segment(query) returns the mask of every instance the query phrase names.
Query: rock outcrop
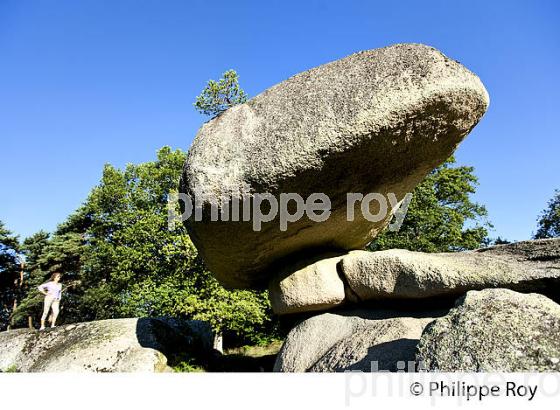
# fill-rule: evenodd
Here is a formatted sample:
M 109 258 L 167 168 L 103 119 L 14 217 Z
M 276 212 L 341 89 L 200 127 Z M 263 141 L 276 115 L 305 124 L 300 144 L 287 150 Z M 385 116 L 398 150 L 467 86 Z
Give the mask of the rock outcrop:
M 500 245 L 469 252 L 427 254 L 402 250 L 391 250 L 376 252 L 355 251 L 341 259 L 341 269 L 351 290 L 361 300 L 375 300 L 391 298 L 404 299 L 418 299 L 442 296 L 456 296 L 470 290 L 498 287 L 524 291 L 542 291 L 554 287 L 560 290 L 560 239 L 547 239 L 549 240 L 528 241 L 505 245 Z
M 425 326 L 433 320 L 432 316 L 439 312 L 424 312 L 424 316 L 406 312 L 358 309 L 318 315 L 303 321 L 290 331 L 277 358 L 274 370 L 281 372 L 335 372 L 355 370 L 368 372 L 373 371 L 414 371 L 416 350 L 419 339 Z
M 193 349 L 211 350 L 212 339 L 211 330 L 206 323 L 198 321 L 184 321 L 165 318 L 146 318 L 144 319 L 115 319 L 71 324 L 41 331 L 29 329 L 19 329 L 0 333 L 0 371 L 41 372 L 162 372 L 171 370 L 167 363 L 167 356 Z
M 199 131 L 188 153 L 181 182 L 181 192 L 202 200 L 202 220 L 188 219 L 186 225 L 193 241 L 213 274 L 226 286 L 242 288 L 266 285 L 271 274 L 297 253 L 312 257 L 324 250 L 351 250 L 363 248 L 388 224 L 397 206 L 390 207 L 380 220 L 372 222 L 364 216 L 360 202 L 353 203 L 354 220 L 347 218 L 347 193 L 394 195 L 395 202 L 399 202 L 434 168 L 445 161 L 486 112 L 489 101 L 488 94 L 478 77 L 456 62 L 433 48 L 417 44 L 400 44 L 384 48 L 361 52 L 299 74 L 267 90 L 244 104 L 233 107 L 205 124 Z M 297 194 L 306 200 L 314 193 L 326 194 L 330 201 L 330 216 L 321 223 L 304 216 L 288 224 L 285 231 L 281 229 L 278 215 L 256 231 L 252 219 L 233 221 L 232 210 L 243 203 L 244 194 L 269 194 L 278 201 L 281 193 Z M 212 221 L 211 203 L 216 204 L 216 210 L 231 216 L 226 220 Z M 366 202 L 366 210 L 376 216 L 382 208 L 378 201 Z M 292 215 L 295 211 L 295 201 L 290 201 L 287 209 Z M 268 202 L 263 202 L 263 213 L 268 214 Z
M 470 291 L 456 302 L 456 307 L 449 311 L 418 309 L 413 312 L 382 310 L 378 308 L 365 308 L 325 313 L 304 320 L 290 331 L 277 358 L 274 370 L 282 372 L 399 371 L 441 371 L 445 372 L 462 371 L 479 372 L 556 371 L 560 371 L 560 305 L 540 294 L 525 294 L 506 289 L 486 289 L 481 291 Z
M 284 272 L 272 280 L 269 289 L 273 310 L 279 314 L 324 310 L 339 306 L 348 301 L 355 303 L 364 301 L 396 299 L 404 300 L 443 297 L 457 297 L 469 290 L 478 290 L 488 288 L 506 288 L 526 292 L 560 293 L 560 238 L 554 238 L 494 246 L 475 251 L 431 254 L 401 250 L 391 250 L 375 252 L 352 251 L 347 254 L 310 263 L 291 274 Z M 325 290 L 336 288 L 336 299 L 333 292 Z
M 425 329 L 420 339 L 418 361 L 423 368 L 430 371 L 511 372 L 560 371 L 560 306 L 544 296 L 537 294 L 523 294 L 503 289 L 488 289 L 481 291 L 471 291 L 458 301 L 457 306 L 445 316 L 436 320 Z
M 525 292 L 540 292 L 558 298 L 560 294 L 560 238 L 506 244 L 467 252 L 433 254 L 396 250 L 375 252 L 357 251 L 302 262 L 291 275 L 286 270 L 272 280 L 269 289 L 273 309 L 279 314 L 310 312 L 336 308 L 333 313 L 325 313 L 306 319 L 291 330 L 277 358 L 274 371 L 295 372 L 379 371 L 414 371 L 421 369 L 438 371 L 560 371 L 560 305 L 542 295 L 518 293 L 510 289 Z M 445 313 L 429 311 L 421 301 L 443 303 L 450 297 L 462 296 L 455 307 L 446 315 L 432 322 L 432 317 Z M 380 306 L 389 302 L 417 306 L 413 313 L 380 311 Z M 363 305 L 358 309 L 339 309 L 345 303 Z M 373 301 L 377 306 L 366 306 Z
M 477 76 L 431 47 L 415 44 L 401 44 L 380 49 L 361 52 L 297 75 L 269 89 L 244 104 L 235 106 L 205 124 L 198 132 L 186 160 L 179 189 L 193 201 L 185 206 L 189 217 L 184 224 L 210 271 L 226 286 L 240 288 L 268 288 L 272 309 L 279 315 L 314 313 L 292 329 L 276 359 L 275 370 L 286 372 L 379 371 L 415 371 L 420 367 L 444 371 L 470 370 L 517 371 L 560 370 L 560 306 L 542 295 L 515 292 L 538 292 L 558 298 L 560 286 L 560 239 L 521 242 L 467 252 L 429 254 L 399 250 L 365 252 L 364 247 L 386 227 L 406 197 L 429 172 L 446 160 L 486 112 L 489 96 Z M 455 309 L 449 302 L 460 296 Z
M 269 294 L 272 307 L 275 313 L 280 314 L 296 313 L 307 311 L 323 311 L 341 304 L 345 301 L 345 285 L 339 274 L 337 267 L 342 257 L 337 255 L 324 255 L 318 260 L 311 260 L 303 261 L 295 267 L 295 271 L 288 269 L 275 276 L 269 284 Z

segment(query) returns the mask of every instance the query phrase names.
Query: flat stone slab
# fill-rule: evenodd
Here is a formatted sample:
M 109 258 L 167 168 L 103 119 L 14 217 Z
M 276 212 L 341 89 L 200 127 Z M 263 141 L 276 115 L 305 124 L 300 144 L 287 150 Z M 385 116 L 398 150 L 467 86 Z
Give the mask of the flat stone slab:
M 279 314 L 326 310 L 342 305 L 347 302 L 356 302 L 396 299 L 424 299 L 438 297 L 458 297 L 467 291 L 489 288 L 505 288 L 526 292 L 539 292 L 550 294 L 560 290 L 560 237 L 502 245 L 466 252 L 432 254 L 402 250 L 391 250 L 375 252 L 355 251 L 329 259 L 313 261 L 291 273 L 287 270 L 272 280 L 269 293 L 274 311 Z
M 500 287 L 523 291 L 543 291 L 553 287 L 560 289 L 560 239 L 545 239 L 491 247 L 470 252 L 444 253 L 433 254 L 400 250 L 391 250 L 375 252 L 353 251 L 341 259 L 341 269 L 351 290 L 361 300 L 398 299 L 420 299 L 424 298 L 459 295 L 469 290 Z

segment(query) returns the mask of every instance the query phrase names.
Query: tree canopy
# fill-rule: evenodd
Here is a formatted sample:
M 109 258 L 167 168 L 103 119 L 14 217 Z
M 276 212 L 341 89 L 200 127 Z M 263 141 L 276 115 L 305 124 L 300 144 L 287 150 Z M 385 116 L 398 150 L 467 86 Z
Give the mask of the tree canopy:
M 81 261 L 85 246 L 83 233 L 67 231 L 67 225 L 62 223 L 52 235 L 44 231 L 40 231 L 25 239 L 22 244 L 21 250 L 26 259 L 25 276 L 23 287 L 23 297 L 13 315 L 13 320 L 16 325 L 24 325 L 29 316 L 32 321 L 41 315 L 43 298 L 36 286 L 48 281 L 53 272 L 58 272 L 62 274 L 64 285 L 64 302 L 61 313 L 66 322 L 80 321 L 81 317 L 80 307 L 81 299 L 80 285 L 81 267 Z
M 137 317 L 166 315 L 209 321 L 216 332 L 224 332 L 238 339 L 253 341 L 263 338 L 272 325 L 270 309 L 266 293 L 249 291 L 230 291 L 223 288 L 205 268 L 184 227 L 178 223 L 171 231 L 168 226 L 168 194 L 177 192 L 180 175 L 186 156 L 184 152 L 165 147 L 158 151 L 157 160 L 137 165 L 129 164 L 123 171 L 106 164 L 99 186 L 94 187 L 84 204 L 61 225 L 52 236 L 41 232 L 27 239 L 23 244 L 29 263 L 29 293 L 15 314 L 21 324 L 27 315 L 39 314 L 41 298 L 35 288 L 55 270 L 63 272 L 63 284 L 70 287 L 66 293 L 61 318 L 64 322 L 126 317 Z
M 14 302 L 16 302 L 21 291 L 21 263 L 18 255 L 19 251 L 19 241 L 18 237 L 5 227 L 4 223 L 0 220 L 0 331 L 9 325 L 12 311 L 14 306 Z
M 488 228 L 492 226 L 487 219 L 487 211 L 484 206 L 472 201 L 471 195 L 475 193 L 478 181 L 473 168 L 465 166 L 457 166 L 453 156 L 443 164 L 435 169 L 415 188 L 409 208 L 403 223 L 399 230 L 395 232 L 385 231 L 375 239 L 369 247 L 372 250 L 380 250 L 398 248 L 426 252 L 445 252 L 475 249 L 488 243 Z
M 538 219 L 538 228 L 536 234 L 534 235 L 535 239 L 549 238 L 556 237 L 560 237 L 560 190 L 556 190 L 553 198 L 549 201 L 546 209 L 544 209 Z
M 224 333 L 226 338 L 244 343 L 265 340 L 275 334 L 277 322 L 271 311 L 266 292 L 242 290 L 230 291 L 222 287 L 206 269 L 183 225 L 168 226 L 168 196 L 177 192 L 180 175 L 186 156 L 184 152 L 164 147 L 158 151 L 156 160 L 140 164 L 129 164 L 122 170 L 106 164 L 99 184 L 95 186 L 83 204 L 50 234 L 41 230 L 19 244 L 17 237 L 0 225 L 2 273 L 18 271 L 17 254 L 26 255 L 25 279 L 19 291 L 21 297 L 14 312 L 10 312 L 15 296 L 13 284 L 9 298 L 4 296 L 4 325 L 9 320 L 19 326 L 25 326 L 29 317 L 39 317 L 42 306 L 42 298 L 37 289 L 55 270 L 63 273 L 64 296 L 61 323 L 124 317 L 160 316 L 165 315 L 209 321 L 216 333 Z M 476 188 L 477 180 L 472 167 L 457 166 L 451 157 L 447 162 L 430 173 L 416 189 L 403 225 L 398 232 L 384 232 L 369 247 L 373 250 L 400 248 L 429 252 L 450 251 L 476 248 L 486 243 L 489 224 L 486 219 L 486 209 L 470 199 Z
M 199 96 L 197 96 L 194 106 L 200 112 L 209 116 L 215 116 L 235 105 L 243 103 L 247 101 L 247 95 L 240 87 L 238 82 L 239 78 L 235 70 L 230 69 L 224 73 L 222 78 L 217 81 L 213 80 L 209 80 Z

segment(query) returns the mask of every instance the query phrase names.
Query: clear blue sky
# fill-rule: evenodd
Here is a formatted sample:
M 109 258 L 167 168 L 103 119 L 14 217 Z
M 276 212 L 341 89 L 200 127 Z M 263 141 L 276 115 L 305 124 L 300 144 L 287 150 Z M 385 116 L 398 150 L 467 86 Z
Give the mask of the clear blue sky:
M 492 105 L 483 120 L 461 146 L 456 154 L 460 163 L 474 166 L 481 183 L 475 199 L 486 205 L 496 229 L 491 234 L 517 240 L 529 238 L 535 230 L 537 216 L 560 183 L 560 135 L 557 127 L 560 114 L 560 3 L 552 1 L 415 1 L 381 2 L 369 1 L 134 1 L 70 0 L 44 1 L 0 0 L 0 116 L 1 160 L 0 219 L 23 237 L 41 229 L 52 230 L 77 208 L 98 181 L 104 162 L 120 166 L 154 159 L 156 149 L 166 144 L 186 151 L 204 118 L 193 110 L 192 102 L 207 80 L 232 67 L 240 74 L 242 87 L 252 96 L 296 73 L 357 51 L 402 42 L 418 42 L 435 46 L 479 75 L 490 93 Z

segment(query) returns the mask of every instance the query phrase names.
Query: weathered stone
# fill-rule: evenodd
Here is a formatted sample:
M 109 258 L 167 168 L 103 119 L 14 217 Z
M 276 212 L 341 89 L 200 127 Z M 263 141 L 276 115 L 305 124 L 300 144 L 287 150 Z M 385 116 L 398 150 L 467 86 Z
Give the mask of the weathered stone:
M 274 371 L 281 372 L 305 372 L 310 368 L 334 345 L 341 340 L 351 335 L 354 328 L 354 320 L 340 315 L 328 313 L 324 313 L 305 320 L 290 331 L 277 357 L 274 367 Z
M 207 324 L 197 321 L 185 321 L 162 318 L 146 318 L 144 319 L 114 319 L 66 325 L 40 331 L 28 329 L 20 329 L 0 333 L 0 371 L 13 370 L 20 372 L 159 372 L 171 370 L 167 365 L 167 355 L 195 348 L 204 350 L 211 348 L 211 330 Z
M 362 309 L 339 312 L 335 314 L 327 313 L 312 317 L 304 321 L 291 330 L 277 358 L 274 370 L 280 372 L 336 372 L 350 370 L 371 371 L 392 370 L 416 370 L 414 362 L 417 344 L 423 329 L 432 319 L 433 312 L 411 314 L 404 312 L 369 310 Z
M 188 220 L 186 224 L 192 239 L 212 273 L 226 286 L 242 288 L 266 284 L 284 258 L 297 252 L 313 256 L 321 250 L 349 250 L 362 248 L 386 226 L 392 216 L 390 212 L 379 222 L 370 222 L 362 214 L 359 202 L 354 203 L 354 221 L 347 219 L 347 193 L 378 193 L 386 196 L 391 192 L 399 202 L 434 168 L 445 160 L 482 117 L 488 105 L 488 95 L 479 78 L 458 63 L 433 48 L 417 44 L 400 44 L 384 48 L 361 52 L 299 74 L 265 91 L 248 102 L 230 109 L 205 124 L 199 131 L 188 153 L 181 182 L 181 192 L 194 196 L 207 195 L 203 203 L 202 221 Z M 278 217 L 263 224 L 261 232 L 253 230 L 253 221 L 211 221 L 210 198 L 221 199 L 219 210 L 231 210 L 233 205 L 242 202 L 242 193 L 247 190 L 253 194 L 269 193 L 278 200 L 281 193 L 295 193 L 306 199 L 313 193 L 324 193 L 330 198 L 332 211 L 327 221 L 313 222 L 306 215 L 281 230 Z M 368 210 L 373 214 L 378 214 L 379 202 L 371 201 Z
M 462 294 L 468 290 L 500 287 L 523 291 L 543 291 L 555 288 L 560 289 L 560 239 L 548 239 L 544 240 L 529 241 L 491 247 L 469 252 L 431 254 L 401 250 L 391 250 L 375 252 L 353 251 L 341 259 L 341 270 L 353 292 L 362 300 L 371 300 L 393 298 L 425 298 L 439 296 L 454 296 Z
M 481 291 L 469 291 L 466 296 L 457 302 L 457 307 L 450 311 L 448 315 L 438 319 L 426 327 L 420 339 L 418 361 L 421 366 L 430 371 L 466 371 L 503 372 L 560 371 L 560 306 L 543 295 L 535 294 L 523 294 L 505 289 L 486 289 Z
M 318 260 L 308 260 L 300 263 L 287 271 L 281 273 L 271 280 L 269 287 L 269 296 L 273 311 L 277 314 L 285 314 L 309 311 L 323 311 L 341 304 L 345 298 L 345 288 L 337 270 L 337 265 L 341 258 L 340 256 L 325 256 Z
M 557 294 L 560 287 L 560 239 L 556 238 L 495 246 L 470 252 L 432 254 L 402 250 L 391 250 L 375 252 L 356 251 L 332 257 L 324 256 L 301 262 L 294 267 L 286 268 L 270 282 L 269 293 L 273 310 L 278 314 L 283 314 L 314 311 L 324 311 L 349 301 L 354 303 L 369 300 L 404 299 L 422 299 L 436 297 L 456 297 L 470 290 L 478 290 L 486 288 L 508 288 L 519 291 Z

